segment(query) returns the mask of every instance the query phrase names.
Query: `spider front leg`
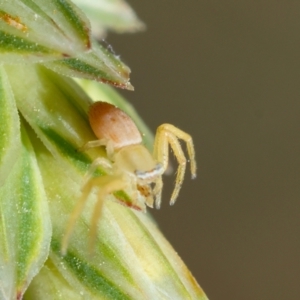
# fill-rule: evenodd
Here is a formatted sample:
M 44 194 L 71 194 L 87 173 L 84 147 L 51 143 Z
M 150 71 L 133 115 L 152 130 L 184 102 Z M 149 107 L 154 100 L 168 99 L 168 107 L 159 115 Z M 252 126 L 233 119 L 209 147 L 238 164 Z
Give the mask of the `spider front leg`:
M 177 160 L 179 165 L 178 167 L 176 180 L 174 189 L 171 197 L 170 204 L 173 205 L 177 198 L 183 182 L 186 168 L 186 158 L 180 144 L 179 139 L 181 139 L 185 141 L 187 145 L 188 154 L 190 161 L 192 179 L 196 178 L 196 167 L 195 152 L 194 148 L 193 141 L 190 135 L 184 132 L 178 128 L 170 124 L 163 124 L 158 127 L 155 139 L 154 146 L 154 156 L 157 160 L 163 164 L 163 169 L 166 170 L 168 165 L 169 157 L 169 144 L 172 149 Z M 160 203 L 160 197 L 163 184 L 161 178 L 158 178 L 156 184 L 154 191 L 157 195 L 156 205 L 159 209 Z

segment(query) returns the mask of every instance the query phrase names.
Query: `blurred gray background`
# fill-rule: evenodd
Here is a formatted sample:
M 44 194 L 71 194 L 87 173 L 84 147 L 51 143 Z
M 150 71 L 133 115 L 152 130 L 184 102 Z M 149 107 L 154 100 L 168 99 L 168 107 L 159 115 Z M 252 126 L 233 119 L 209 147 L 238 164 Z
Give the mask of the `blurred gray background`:
M 169 122 L 190 133 L 194 138 L 197 154 L 198 168 L 198 178 L 192 182 L 187 174 L 180 196 L 175 206 L 169 207 L 168 202 L 175 176 L 167 178 L 162 209 L 154 213 L 161 229 L 190 269 L 210 299 L 236 300 L 269 299 L 300 299 L 300 131 L 300 1 L 286 0 L 245 1 L 201 0 L 186 1 L 156 0 L 148 1 L 128 0 L 139 16 L 147 25 L 146 32 L 130 35 L 109 34 L 107 40 L 132 70 L 132 83 L 135 87 L 135 92 L 124 92 L 125 97 L 134 105 L 153 131 L 162 123 Z

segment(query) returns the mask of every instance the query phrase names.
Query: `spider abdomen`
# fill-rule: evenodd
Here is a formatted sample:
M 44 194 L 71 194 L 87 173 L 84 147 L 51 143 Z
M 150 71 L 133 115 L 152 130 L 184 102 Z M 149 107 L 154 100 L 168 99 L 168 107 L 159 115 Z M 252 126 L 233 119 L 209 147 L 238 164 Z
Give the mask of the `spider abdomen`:
M 130 145 L 139 144 L 143 141 L 140 133 L 135 124 L 132 120 L 128 115 L 118 108 L 108 103 L 104 102 L 96 102 L 90 107 L 89 114 L 89 121 L 93 131 L 99 140 L 104 139 L 113 143 L 114 149 L 119 149 L 126 146 Z

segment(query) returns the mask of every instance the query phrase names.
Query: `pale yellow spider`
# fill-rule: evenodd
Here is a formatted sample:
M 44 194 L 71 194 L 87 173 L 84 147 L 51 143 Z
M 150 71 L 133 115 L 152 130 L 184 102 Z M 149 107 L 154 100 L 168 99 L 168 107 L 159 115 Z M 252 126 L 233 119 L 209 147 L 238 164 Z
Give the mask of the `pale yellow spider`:
M 186 159 L 179 141 L 180 138 L 186 142 L 190 163 L 192 178 L 196 178 L 196 166 L 194 145 L 191 136 L 170 124 L 163 124 L 158 127 L 155 138 L 153 155 L 142 143 L 142 138 L 140 133 L 132 119 L 124 112 L 115 106 L 105 102 L 95 102 L 90 108 L 88 116 L 91 127 L 98 140 L 88 142 L 80 149 L 84 151 L 94 147 L 106 146 L 107 158 L 101 157 L 95 159 L 86 175 L 85 183 L 82 188 L 82 194 L 71 215 L 69 221 L 62 245 L 62 252 L 65 253 L 70 235 L 72 232 L 76 221 L 81 213 L 90 193 L 94 188 L 97 189 L 97 200 L 91 222 L 91 244 L 95 240 L 97 225 L 102 209 L 103 201 L 107 195 L 111 194 L 117 191 L 129 188 L 131 191 L 133 202 L 123 203 L 125 205 L 135 209 L 144 210 L 145 204 L 150 207 L 153 207 L 154 200 L 156 208 L 160 208 L 163 184 L 162 175 L 166 171 L 169 160 L 169 144 L 172 149 L 177 159 L 179 165 L 178 167 L 175 185 L 170 201 L 171 206 L 175 203 L 182 185 L 186 168 Z M 107 175 L 96 177 L 92 175 L 99 165 L 107 171 Z

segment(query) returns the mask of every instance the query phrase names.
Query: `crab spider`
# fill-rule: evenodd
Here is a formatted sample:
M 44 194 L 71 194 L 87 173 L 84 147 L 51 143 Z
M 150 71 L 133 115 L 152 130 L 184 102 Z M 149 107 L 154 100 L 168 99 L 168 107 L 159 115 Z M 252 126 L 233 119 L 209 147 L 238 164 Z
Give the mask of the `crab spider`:
M 85 177 L 85 181 L 82 188 L 82 194 L 71 215 L 69 221 L 62 245 L 62 252 L 65 253 L 70 235 L 77 220 L 83 209 L 84 205 L 93 189 L 97 190 L 98 196 L 91 222 L 91 244 L 95 240 L 97 225 L 101 212 L 103 201 L 107 195 L 128 188 L 131 190 L 132 203 L 121 203 L 127 206 L 140 210 L 145 210 L 145 205 L 152 207 L 155 202 L 155 208 L 160 208 L 163 183 L 162 176 L 167 168 L 169 160 L 169 146 L 171 147 L 179 164 L 174 189 L 169 203 L 173 205 L 177 198 L 183 182 L 187 161 L 179 141 L 180 139 L 186 142 L 190 165 L 192 178 L 196 178 L 196 166 L 194 145 L 191 136 L 178 128 L 170 124 L 163 124 L 158 127 L 155 138 L 153 155 L 142 143 L 142 137 L 133 120 L 123 111 L 111 104 L 104 102 L 96 102 L 90 107 L 88 115 L 90 125 L 98 140 L 88 142 L 80 149 L 83 151 L 89 150 L 90 148 L 102 146 L 106 146 L 107 158 L 102 157 L 95 159 Z M 96 177 L 92 175 L 99 165 L 107 171 L 107 175 Z M 97 189 L 98 186 L 102 187 Z

